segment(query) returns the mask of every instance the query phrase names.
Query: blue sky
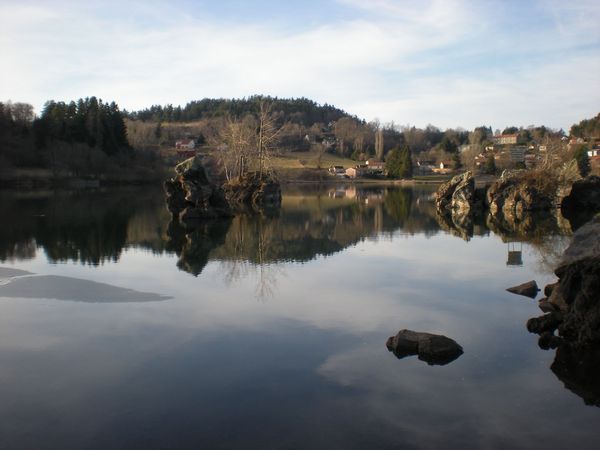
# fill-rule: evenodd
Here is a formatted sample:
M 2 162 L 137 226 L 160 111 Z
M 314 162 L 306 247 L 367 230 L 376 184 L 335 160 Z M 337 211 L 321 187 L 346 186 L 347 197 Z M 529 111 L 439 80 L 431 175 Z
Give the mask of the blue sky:
M 558 129 L 600 113 L 600 2 L 596 0 L 483 1 L 455 0 L 338 0 L 287 2 L 267 0 L 175 1 L 80 1 L 0 0 L 0 51 L 4 63 L 0 76 L 0 100 L 27 101 L 39 109 L 47 99 L 67 100 L 94 95 L 117 102 L 122 108 L 137 109 L 157 103 L 181 104 L 204 97 L 241 97 L 256 94 L 309 98 L 340 107 L 367 120 L 424 126 L 430 123 L 442 128 L 544 124 Z

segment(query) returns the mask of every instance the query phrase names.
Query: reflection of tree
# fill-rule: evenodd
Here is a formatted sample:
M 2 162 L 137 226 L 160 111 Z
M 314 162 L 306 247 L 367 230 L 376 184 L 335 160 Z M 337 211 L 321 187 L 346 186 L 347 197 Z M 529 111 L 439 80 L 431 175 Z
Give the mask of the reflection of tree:
M 157 197 L 156 192 L 150 189 L 141 191 L 126 189 L 116 189 L 112 191 L 74 192 L 45 192 L 25 194 L 3 193 L 0 203 L 1 212 L 12 219 L 0 227 L 0 259 L 34 257 L 37 247 L 41 247 L 51 261 L 72 261 L 96 265 L 108 260 L 118 260 L 123 248 L 128 245 L 129 223 L 135 215 L 150 210 L 156 218 Z M 154 242 L 161 242 L 159 233 L 155 233 Z
M 410 215 L 412 199 L 412 191 L 409 189 L 400 189 L 396 190 L 392 190 L 388 191 L 384 202 L 387 213 L 396 220 L 401 223 L 405 221 Z

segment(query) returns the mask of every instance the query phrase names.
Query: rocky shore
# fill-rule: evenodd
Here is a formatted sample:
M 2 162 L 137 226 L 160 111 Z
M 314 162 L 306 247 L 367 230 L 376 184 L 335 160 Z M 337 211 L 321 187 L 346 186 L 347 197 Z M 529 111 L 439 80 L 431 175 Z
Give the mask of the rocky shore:
M 453 178 L 439 188 L 435 196 L 438 220 L 443 228 L 466 239 L 472 234 L 473 223 L 485 222 L 489 229 L 498 230 L 500 235 L 508 235 L 512 232 L 526 235 L 535 228 L 535 224 L 546 221 L 553 222 L 554 226 L 572 231 L 588 221 L 595 213 L 600 211 L 600 177 L 595 176 L 581 177 L 576 169 L 576 165 L 571 163 L 566 165 L 556 177 L 541 172 L 519 171 L 505 171 L 500 178 L 487 187 L 476 188 L 473 172 L 466 172 Z

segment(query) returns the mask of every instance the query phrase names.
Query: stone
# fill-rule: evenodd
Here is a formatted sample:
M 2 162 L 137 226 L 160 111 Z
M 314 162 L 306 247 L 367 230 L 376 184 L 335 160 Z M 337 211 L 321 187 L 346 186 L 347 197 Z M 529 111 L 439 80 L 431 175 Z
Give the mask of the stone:
M 532 318 L 528 320 L 526 325 L 529 332 L 537 334 L 541 334 L 547 332 L 554 332 L 562 322 L 562 315 L 556 312 L 552 312 L 536 318 Z
M 475 182 L 472 172 L 468 171 L 460 175 L 455 176 L 449 181 L 441 185 L 435 195 L 436 208 L 443 211 L 446 210 L 455 212 L 461 214 L 469 213 L 474 207 L 479 206 L 475 204 L 476 197 Z
M 400 359 L 412 355 L 418 355 L 418 358 L 426 362 L 430 365 L 444 365 L 456 360 L 463 352 L 462 347 L 453 340 L 445 336 L 422 332 L 417 332 L 405 329 L 399 331 L 396 335 L 388 338 L 386 346 L 394 355 Z
M 551 302 L 546 298 L 544 298 L 539 301 L 538 305 L 541 311 L 545 313 L 554 312 L 558 312 L 559 310 L 557 306 Z
M 539 289 L 535 280 L 530 281 L 517 286 L 512 287 L 505 289 L 509 292 L 519 295 L 526 296 L 531 298 L 535 298 L 539 291 Z
M 281 189 L 280 184 L 271 174 L 265 173 L 261 175 L 257 172 L 253 172 L 227 182 L 224 186 L 224 191 L 228 202 L 234 207 L 240 209 L 249 209 L 257 211 L 266 208 L 278 208 L 281 204 Z
M 232 213 L 223 191 L 220 187 L 211 182 L 199 156 L 195 156 L 179 164 L 175 168 L 176 176 L 164 183 L 164 188 L 167 199 L 167 207 L 174 219 L 189 227 L 195 227 L 199 221 L 212 219 L 232 217 Z

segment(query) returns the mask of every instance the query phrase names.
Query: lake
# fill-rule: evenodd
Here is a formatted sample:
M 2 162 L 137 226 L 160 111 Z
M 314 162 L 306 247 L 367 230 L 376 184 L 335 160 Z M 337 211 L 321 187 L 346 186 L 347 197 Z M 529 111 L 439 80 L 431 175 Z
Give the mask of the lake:
M 587 389 L 598 391 L 598 385 L 578 386 L 568 371 L 555 369 L 556 350 L 543 351 L 524 325 L 528 319 L 542 314 L 534 300 L 506 292 L 506 288 L 534 279 L 542 287 L 556 279 L 551 270 L 569 241 L 569 224 L 551 222 L 507 232 L 483 220 L 459 227 L 437 216 L 431 198 L 432 188 L 345 187 L 286 187 L 281 210 L 207 223 L 190 234 L 171 222 L 160 189 L 130 188 L 74 192 L 0 192 L 0 341 L 0 449 L 433 449 L 437 448 L 520 449 L 600 449 L 600 408 L 593 406 Z M 429 365 L 415 356 L 399 359 L 386 349 L 386 339 L 404 328 L 441 334 L 456 340 L 464 349 L 462 356 L 446 365 Z

